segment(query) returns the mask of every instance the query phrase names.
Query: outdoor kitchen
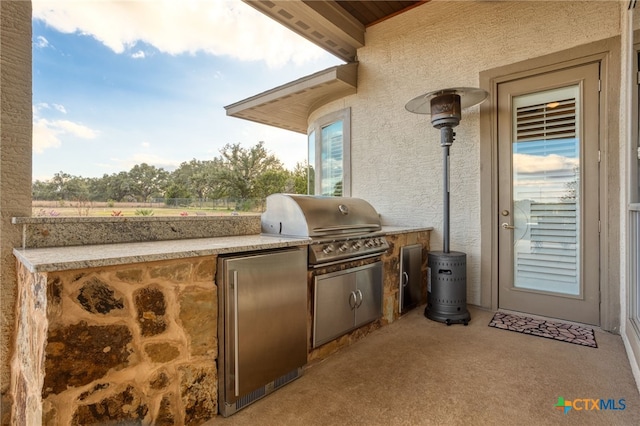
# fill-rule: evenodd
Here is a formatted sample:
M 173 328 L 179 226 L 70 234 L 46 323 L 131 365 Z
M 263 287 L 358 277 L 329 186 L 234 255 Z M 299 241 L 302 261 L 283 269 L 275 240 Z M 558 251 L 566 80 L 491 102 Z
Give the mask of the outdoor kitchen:
M 32 217 L 32 165 L 36 102 L 32 99 L 34 38 L 31 2 L 2 2 L 2 43 L 2 99 L 2 244 L 2 424 L 35 425 L 368 424 L 640 424 L 640 176 L 639 127 L 640 14 L 637 0 L 613 1 L 292 1 L 243 0 L 238 7 L 248 7 L 322 48 L 343 62 L 284 83 L 279 80 L 255 95 L 248 87 L 230 87 L 224 98 L 227 117 L 299 133 L 308 147 L 307 195 L 272 193 L 262 214 L 227 213 L 223 216 L 137 217 Z M 239 75 L 264 81 L 259 64 Z
M 22 424 L 101 424 L 106 422 L 131 421 L 149 424 L 200 424 L 214 417 L 234 412 L 296 378 L 276 363 L 263 382 L 248 381 L 250 390 L 243 384 L 252 365 L 269 363 L 269 337 L 260 353 L 243 345 L 244 330 L 240 314 L 239 355 L 230 355 L 239 362 L 232 366 L 233 384 L 239 383 L 238 391 L 232 389 L 234 407 L 224 409 L 225 379 L 224 311 L 222 261 L 240 256 L 244 259 L 291 252 L 302 253 L 303 265 L 302 277 L 292 289 L 301 296 L 296 313 L 302 333 L 301 359 L 294 362 L 300 376 L 306 368 L 395 320 L 410 309 L 426 301 L 426 270 L 430 228 L 382 227 L 376 211 L 365 200 L 336 198 L 326 205 L 322 197 L 274 195 L 272 200 L 290 208 L 310 201 L 299 225 L 311 225 L 304 235 L 286 232 L 265 233 L 272 223 L 265 219 L 289 220 L 279 213 L 273 215 L 212 218 L 147 218 L 146 225 L 136 224 L 142 241 L 132 242 L 123 230 L 132 224 L 115 217 L 88 225 L 82 218 L 15 218 L 15 226 L 22 226 L 25 246 L 15 250 L 20 282 L 19 305 L 18 354 L 14 362 L 16 400 L 25 404 L 15 406 L 14 418 Z M 335 316 L 336 309 L 318 307 L 318 300 L 332 300 L 318 294 L 317 282 L 333 284 L 349 281 L 361 283 L 363 277 L 373 278 L 368 289 L 362 286 L 346 292 L 345 304 L 353 322 L 342 325 L 317 325 L 318 314 Z M 337 222 L 318 224 L 309 212 L 326 209 L 320 220 L 331 218 L 327 211 L 336 209 Z M 407 247 L 420 248 L 412 258 L 413 267 L 403 264 L 401 251 Z M 277 308 L 265 311 L 265 323 L 277 322 L 284 313 Z M 366 305 L 368 314 L 354 321 L 352 308 L 364 313 Z M 239 271 L 238 293 L 242 296 L 244 275 Z M 418 291 L 405 289 L 409 281 L 420 283 Z M 64 235 L 74 235 L 73 245 L 64 244 Z M 266 278 L 255 289 L 257 294 L 269 284 Z M 270 331 L 273 341 L 290 341 Z M 151 235 L 163 235 L 168 239 L 153 242 Z M 409 308 L 400 311 L 403 295 Z M 91 245 L 76 245 L 79 238 Z M 267 266 L 257 272 L 265 277 Z M 112 241 L 119 234 L 125 241 Z M 264 294 L 281 294 L 275 289 Z

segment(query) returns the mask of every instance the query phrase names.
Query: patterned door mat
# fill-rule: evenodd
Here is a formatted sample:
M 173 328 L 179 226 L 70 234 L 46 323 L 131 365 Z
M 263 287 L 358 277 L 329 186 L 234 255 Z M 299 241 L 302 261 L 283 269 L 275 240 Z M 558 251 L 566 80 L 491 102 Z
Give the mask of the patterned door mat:
M 594 332 L 592 328 L 556 321 L 551 321 L 513 314 L 497 312 L 493 317 L 488 326 L 547 338 L 590 347 L 597 348 Z

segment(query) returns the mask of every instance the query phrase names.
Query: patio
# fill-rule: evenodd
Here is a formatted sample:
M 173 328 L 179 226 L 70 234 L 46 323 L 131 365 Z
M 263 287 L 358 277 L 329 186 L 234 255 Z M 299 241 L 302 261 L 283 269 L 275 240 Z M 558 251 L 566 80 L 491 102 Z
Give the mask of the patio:
M 449 327 L 423 317 L 423 307 L 419 307 L 397 321 L 323 361 L 309 366 L 301 378 L 226 419 L 219 417 L 205 424 L 254 425 L 339 425 L 504 424 L 535 425 L 569 424 L 584 425 L 621 425 L 640 424 L 640 399 L 621 337 L 596 329 L 597 349 L 487 327 L 494 313 L 470 306 L 472 318 L 470 326 L 454 325 Z M 555 407 L 559 397 L 575 402 L 576 408 L 565 414 Z M 592 400 L 614 400 L 616 409 L 594 410 Z M 626 408 L 622 411 L 621 398 Z

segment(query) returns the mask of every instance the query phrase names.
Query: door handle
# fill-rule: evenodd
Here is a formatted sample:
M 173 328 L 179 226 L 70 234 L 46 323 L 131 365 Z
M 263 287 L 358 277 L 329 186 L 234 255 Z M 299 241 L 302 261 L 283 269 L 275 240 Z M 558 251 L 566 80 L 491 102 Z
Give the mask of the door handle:
M 352 310 L 356 308 L 357 308 L 357 296 L 355 292 L 356 291 L 352 291 L 349 296 L 349 304 Z
M 358 308 L 362 305 L 363 299 L 363 295 L 360 289 L 357 289 L 356 292 L 357 296 L 359 296 L 359 300 L 357 301 L 356 308 Z
M 408 272 L 403 272 L 402 279 L 402 287 L 406 287 L 407 286 L 409 281 L 409 277 L 407 273 Z
M 505 229 L 515 229 L 515 226 L 511 225 L 509 225 L 509 224 L 505 222 L 501 224 L 502 228 Z

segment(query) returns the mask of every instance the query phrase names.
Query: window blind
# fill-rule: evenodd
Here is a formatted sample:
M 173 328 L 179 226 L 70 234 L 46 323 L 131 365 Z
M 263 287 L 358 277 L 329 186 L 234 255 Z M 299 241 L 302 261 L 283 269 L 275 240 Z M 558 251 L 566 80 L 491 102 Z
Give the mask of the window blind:
M 524 288 L 579 295 L 579 145 L 577 130 L 576 98 L 562 98 L 558 100 L 545 96 L 516 106 L 514 114 L 513 169 L 513 195 L 515 207 L 522 213 L 515 223 L 520 239 L 514 242 L 514 258 L 515 286 Z

